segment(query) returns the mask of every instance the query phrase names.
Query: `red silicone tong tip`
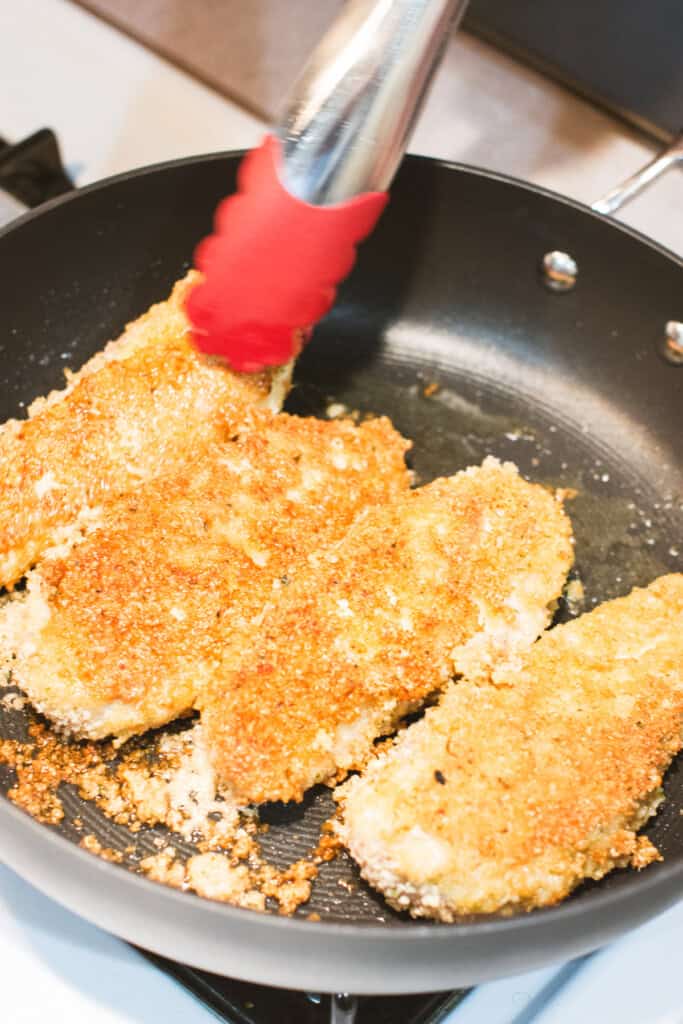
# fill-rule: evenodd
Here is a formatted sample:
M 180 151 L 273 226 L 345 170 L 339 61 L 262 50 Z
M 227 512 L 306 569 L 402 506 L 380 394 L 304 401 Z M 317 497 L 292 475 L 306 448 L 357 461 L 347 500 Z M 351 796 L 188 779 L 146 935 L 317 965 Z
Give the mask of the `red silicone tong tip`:
M 238 173 L 238 192 L 222 201 L 216 210 L 214 233 L 199 244 L 194 261 L 204 277 L 190 292 L 186 305 L 195 345 L 205 353 L 222 356 L 238 372 L 256 372 L 268 366 L 283 365 L 298 354 L 316 322 L 326 314 L 334 302 L 337 287 L 355 263 L 356 246 L 372 231 L 389 198 L 386 192 L 367 193 L 334 206 L 318 207 L 304 202 L 289 194 L 280 182 L 277 171 L 281 143 L 269 134 L 260 147 L 245 156 Z

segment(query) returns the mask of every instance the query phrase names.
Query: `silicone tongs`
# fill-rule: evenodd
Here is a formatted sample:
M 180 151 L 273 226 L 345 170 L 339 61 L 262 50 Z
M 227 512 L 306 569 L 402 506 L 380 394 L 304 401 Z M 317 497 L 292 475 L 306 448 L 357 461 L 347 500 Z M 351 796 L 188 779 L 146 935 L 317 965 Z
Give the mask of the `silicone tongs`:
M 333 305 L 337 287 L 354 265 L 357 244 L 371 232 L 388 200 L 387 190 L 402 157 L 414 121 L 450 30 L 465 8 L 467 0 L 348 0 L 340 16 L 319 44 L 293 90 L 280 123 L 244 159 L 238 171 L 238 192 L 222 201 L 216 212 L 214 233 L 199 244 L 194 260 L 203 277 L 188 296 L 187 310 L 197 348 L 222 357 L 237 371 L 256 372 L 266 366 L 284 364 L 298 354 L 315 324 Z

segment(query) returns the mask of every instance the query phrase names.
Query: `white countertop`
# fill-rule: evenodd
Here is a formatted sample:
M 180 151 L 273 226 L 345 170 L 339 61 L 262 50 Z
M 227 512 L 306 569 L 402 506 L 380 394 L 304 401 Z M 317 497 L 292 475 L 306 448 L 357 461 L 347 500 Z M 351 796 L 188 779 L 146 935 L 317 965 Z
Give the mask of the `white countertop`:
M 66 162 L 78 185 L 135 166 L 189 154 L 252 146 L 264 131 L 260 122 L 65 0 L 5 0 L 0 5 L 0 35 L 3 45 L 3 88 L 0 92 L 0 134 L 14 142 L 43 126 L 57 130 Z M 654 149 L 610 118 L 468 36 L 452 41 L 410 148 L 414 151 L 484 166 L 527 179 L 587 202 L 593 201 L 648 159 Z M 0 866 L 0 967 L 1 1019 L 9 1024 L 44 1024 L 45 1020 L 85 1024 L 208 1024 L 213 1015 L 130 948 L 61 908 Z M 604 1024 L 683 1024 L 683 999 L 679 963 L 683 940 L 682 904 L 588 959 L 479 987 L 452 1015 L 448 1024 L 569 1024 L 598 1021 Z M 626 210 L 623 219 L 678 252 L 683 254 L 683 175 L 674 171 Z
M 262 123 L 91 15 L 63 0 L 6 0 L 0 6 L 0 38 L 3 43 L 3 88 L 0 92 L 0 135 L 15 141 L 42 126 L 54 127 L 61 141 L 65 158 L 79 185 L 133 167 L 181 156 L 251 146 L 262 136 Z M 656 149 L 615 120 L 470 36 L 460 35 L 452 40 L 413 139 L 411 151 L 478 165 L 516 176 L 590 203 L 648 161 Z M 622 219 L 683 255 L 683 173 L 674 169 L 625 210 Z

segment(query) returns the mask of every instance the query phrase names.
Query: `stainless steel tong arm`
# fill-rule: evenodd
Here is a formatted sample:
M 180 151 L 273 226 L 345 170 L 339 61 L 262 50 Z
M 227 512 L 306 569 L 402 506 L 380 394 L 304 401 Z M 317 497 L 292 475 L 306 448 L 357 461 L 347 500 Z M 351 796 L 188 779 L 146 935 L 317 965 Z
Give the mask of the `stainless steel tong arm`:
M 287 189 L 299 198 L 320 205 L 334 204 L 366 191 L 385 190 L 390 183 L 405 150 L 409 134 L 450 31 L 465 10 L 467 0 L 350 0 L 320 43 L 294 87 L 276 132 L 283 144 L 282 180 Z

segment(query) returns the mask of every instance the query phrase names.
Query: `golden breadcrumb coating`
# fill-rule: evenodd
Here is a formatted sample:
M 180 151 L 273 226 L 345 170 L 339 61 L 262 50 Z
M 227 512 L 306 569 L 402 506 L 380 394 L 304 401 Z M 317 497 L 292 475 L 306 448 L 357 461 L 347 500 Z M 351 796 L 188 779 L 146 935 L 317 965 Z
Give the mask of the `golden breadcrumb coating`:
M 683 703 L 683 574 L 669 575 L 545 634 L 531 649 L 508 664 L 495 669 L 488 681 L 463 680 L 450 686 L 439 705 L 408 729 L 364 774 L 345 785 L 343 838 L 365 877 L 394 907 L 449 922 L 462 915 L 529 909 L 558 902 L 584 878 L 598 879 L 615 867 L 631 863 L 641 868 L 659 854 L 636 830 L 657 810 L 663 773 L 681 745 Z
M 190 343 L 183 304 L 186 293 L 198 275 L 193 271 L 175 287 L 169 300 L 153 307 L 71 377 L 65 389 L 33 402 L 27 420 L 11 420 L 0 427 L 0 476 L 3 496 L 0 505 L 0 587 L 14 584 L 46 548 L 62 541 L 95 515 L 102 500 L 163 473 L 170 472 L 210 440 L 222 437 L 241 423 L 246 406 L 268 397 L 272 385 L 269 376 L 239 376 L 196 352 Z
M 205 685 L 222 653 L 288 584 L 305 556 L 343 535 L 355 515 L 369 504 L 390 500 L 408 489 L 410 478 L 403 459 L 408 444 L 383 417 L 357 426 L 348 421 L 326 422 L 253 409 L 233 439 L 207 446 L 179 472 L 143 485 L 102 509 L 102 523 L 73 548 L 47 556 L 29 576 L 26 592 L 9 601 L 0 613 L 0 652 L 34 705 L 64 729 L 86 737 L 124 736 L 163 724 L 193 708 L 198 689 Z
M 206 738 L 218 778 L 241 801 L 300 800 L 308 787 L 363 762 L 376 737 L 394 726 L 398 718 L 444 686 L 455 671 L 480 670 L 499 657 L 533 641 L 548 623 L 548 605 L 559 596 L 572 559 L 571 528 L 558 499 L 539 486 L 524 481 L 513 466 L 488 458 L 484 465 L 436 482 L 359 516 L 342 541 L 323 554 L 282 593 L 280 600 L 255 628 L 241 657 L 234 647 L 225 653 L 223 671 L 200 699 Z

